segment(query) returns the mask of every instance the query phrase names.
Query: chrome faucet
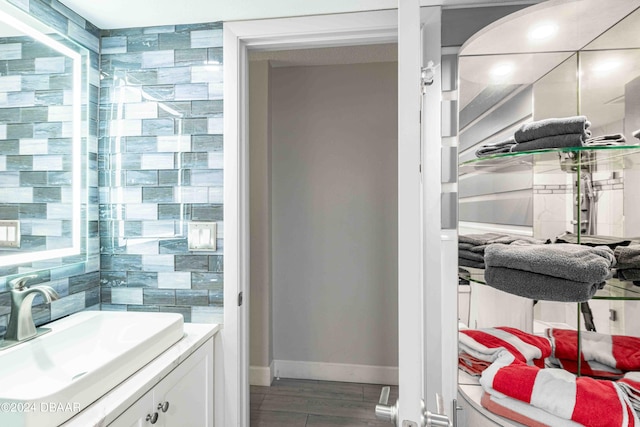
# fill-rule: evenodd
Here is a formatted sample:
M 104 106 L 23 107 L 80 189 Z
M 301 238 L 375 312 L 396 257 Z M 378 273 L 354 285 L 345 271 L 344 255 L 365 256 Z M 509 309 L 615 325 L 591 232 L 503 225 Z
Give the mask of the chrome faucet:
M 30 279 L 38 277 L 37 275 L 27 275 L 12 280 L 9 282 L 11 289 L 11 312 L 9 322 L 3 344 L 0 342 L 0 348 L 4 348 L 9 347 L 51 331 L 47 328 L 36 328 L 32 316 L 32 303 L 37 294 L 41 294 L 47 303 L 60 298 L 55 290 L 49 286 L 43 285 L 39 285 L 31 287 L 26 287 L 26 282 Z

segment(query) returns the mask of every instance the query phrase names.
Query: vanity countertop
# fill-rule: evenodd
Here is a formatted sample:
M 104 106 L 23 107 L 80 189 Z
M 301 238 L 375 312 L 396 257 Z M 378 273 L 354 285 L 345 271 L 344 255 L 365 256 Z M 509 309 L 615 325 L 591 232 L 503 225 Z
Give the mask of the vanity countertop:
M 105 426 L 114 421 L 116 417 L 150 390 L 175 368 L 192 354 L 203 344 L 217 333 L 221 327 L 215 324 L 204 324 L 184 323 L 184 337 L 152 361 L 129 378 L 121 383 L 106 394 L 63 424 L 62 427 L 70 427 Z

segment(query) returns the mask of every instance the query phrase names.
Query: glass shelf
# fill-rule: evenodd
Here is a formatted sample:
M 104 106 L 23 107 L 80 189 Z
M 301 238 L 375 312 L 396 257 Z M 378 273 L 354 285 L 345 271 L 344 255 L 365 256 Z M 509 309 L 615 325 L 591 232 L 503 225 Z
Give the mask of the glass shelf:
M 470 160 L 459 164 L 459 174 L 483 172 L 488 173 L 509 173 L 531 171 L 532 167 L 536 166 L 536 173 L 556 173 L 560 170 L 567 172 L 574 172 L 580 168 L 589 166 L 601 171 L 628 169 L 640 165 L 640 145 L 616 145 L 612 146 L 580 147 L 571 147 L 498 154 Z
M 640 300 L 640 286 L 635 285 L 629 281 L 623 281 L 613 278 L 607 281 L 603 289 L 598 290 L 592 299 L 597 300 Z M 473 268 L 469 267 L 459 267 L 458 272 L 459 278 L 467 281 L 486 285 L 486 282 L 484 278 L 484 269 Z

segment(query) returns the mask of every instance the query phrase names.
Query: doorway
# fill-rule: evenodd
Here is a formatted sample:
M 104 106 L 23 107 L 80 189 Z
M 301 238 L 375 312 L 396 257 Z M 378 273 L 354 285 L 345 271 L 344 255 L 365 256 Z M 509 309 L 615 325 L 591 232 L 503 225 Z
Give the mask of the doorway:
M 396 44 L 250 53 L 249 96 L 250 100 L 251 228 L 251 367 L 271 368 L 270 375 L 311 379 L 396 382 L 393 372 L 369 373 L 357 372 L 358 366 L 397 366 L 397 253 L 397 80 Z M 254 378 L 251 384 L 268 385 L 271 379 Z M 319 362 L 353 365 L 337 367 L 304 362 Z M 254 377 L 268 373 L 251 369 Z
M 252 407 L 264 416 L 273 416 L 270 410 L 286 411 L 290 393 L 302 401 L 288 407 L 298 416 L 322 398 L 324 415 L 345 414 L 341 407 L 350 405 L 356 414 L 373 417 L 375 404 L 362 402 L 364 394 L 371 395 L 371 384 L 397 385 L 397 48 L 396 43 L 249 53 L 249 139 L 251 212 L 250 383 L 254 386 L 269 386 L 275 377 L 299 380 L 293 382 L 277 381 L 273 390 L 252 387 Z M 316 380 L 349 382 L 336 391 Z M 356 412 L 354 404 L 363 406 Z
M 247 302 L 250 298 L 249 279 L 249 209 L 250 205 L 248 123 L 248 65 L 247 56 L 250 49 L 262 50 L 366 44 L 395 42 L 397 38 L 397 11 L 386 11 L 251 22 L 224 23 L 225 91 L 236 96 L 225 96 L 225 255 L 225 301 L 238 300 L 239 304 L 228 304 L 225 310 L 225 326 L 222 338 L 224 356 L 223 371 L 224 378 L 223 387 L 218 393 L 224 396 L 223 409 L 226 425 L 247 426 L 249 421 L 249 324 L 249 308 Z

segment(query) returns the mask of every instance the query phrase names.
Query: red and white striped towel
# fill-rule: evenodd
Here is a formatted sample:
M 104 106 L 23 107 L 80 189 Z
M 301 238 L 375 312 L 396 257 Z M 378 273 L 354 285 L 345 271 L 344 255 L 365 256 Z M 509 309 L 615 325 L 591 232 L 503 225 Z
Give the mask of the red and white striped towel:
M 515 399 L 506 396 L 500 397 L 484 392 L 481 398 L 481 405 L 490 411 L 498 415 L 512 420 L 529 427 L 581 427 L 581 424 L 569 420 L 563 419 L 536 407 Z
M 628 397 L 615 382 L 584 377 L 578 377 L 564 370 L 550 368 L 544 369 L 519 362 L 510 352 L 502 351 L 494 362 L 481 374 L 480 383 L 485 391 L 491 395 L 501 398 L 506 396 L 528 404 L 562 419 L 570 420 L 588 427 L 639 427 L 640 423 Z
M 581 374 L 591 376 L 613 379 L 621 378 L 626 371 L 640 370 L 640 338 L 628 336 L 603 334 L 584 330 L 581 334 Z M 577 359 L 578 355 L 577 336 L 577 331 L 571 330 L 550 328 L 545 331 L 553 346 L 553 356 L 550 361 L 566 370 L 577 374 Z
M 626 393 L 632 405 L 636 410 L 636 411 L 640 411 L 640 372 L 627 372 L 623 378 L 617 381 L 618 386 Z
M 502 350 L 506 350 L 514 355 L 516 359 L 524 363 L 544 367 L 545 358 L 549 357 L 551 353 L 551 345 L 549 340 L 545 337 L 530 334 L 515 328 L 507 327 L 498 327 L 482 329 L 467 329 L 459 331 L 459 367 L 472 375 L 478 375 L 494 361 Z

